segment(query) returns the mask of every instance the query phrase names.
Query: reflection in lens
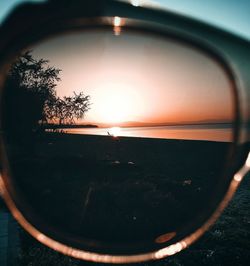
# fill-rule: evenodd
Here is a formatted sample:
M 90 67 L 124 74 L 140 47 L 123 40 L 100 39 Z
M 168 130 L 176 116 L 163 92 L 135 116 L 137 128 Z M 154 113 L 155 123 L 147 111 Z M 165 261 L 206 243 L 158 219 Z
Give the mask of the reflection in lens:
M 225 72 L 217 62 L 191 46 L 172 39 L 131 32 L 124 32 L 117 37 L 108 31 L 92 31 L 65 35 L 45 41 L 22 54 L 12 66 L 7 79 L 4 95 L 3 123 L 8 157 L 12 173 L 12 181 L 23 200 L 28 204 L 29 211 L 23 213 L 31 220 L 30 210 L 34 211 L 36 218 L 42 220 L 41 225 L 79 240 L 88 239 L 102 243 L 118 244 L 138 246 L 143 242 L 161 244 L 172 240 L 206 208 L 222 173 L 229 147 L 232 139 L 233 102 L 231 83 Z

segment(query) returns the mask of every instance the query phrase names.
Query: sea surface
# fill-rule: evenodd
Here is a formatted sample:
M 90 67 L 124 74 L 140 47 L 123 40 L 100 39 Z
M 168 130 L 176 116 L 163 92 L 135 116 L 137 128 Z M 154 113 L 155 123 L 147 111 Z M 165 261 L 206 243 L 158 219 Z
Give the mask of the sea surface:
M 231 124 L 207 124 L 205 125 L 189 125 L 167 126 L 141 127 L 122 127 L 100 128 L 75 128 L 63 129 L 63 132 L 73 134 L 92 135 L 96 135 L 122 137 L 137 137 L 150 138 L 173 139 L 203 140 L 215 141 L 226 142 L 231 142 L 233 139 L 233 129 Z

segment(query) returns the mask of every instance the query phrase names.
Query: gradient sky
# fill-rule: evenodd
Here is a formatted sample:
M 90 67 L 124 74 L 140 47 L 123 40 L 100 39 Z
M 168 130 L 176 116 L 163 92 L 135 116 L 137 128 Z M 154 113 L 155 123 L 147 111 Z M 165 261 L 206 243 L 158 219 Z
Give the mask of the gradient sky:
M 119 36 L 115 36 L 112 32 L 92 32 L 69 34 L 61 37 L 57 37 L 40 44 L 33 48 L 33 55 L 37 58 L 49 59 L 52 66 L 62 69 L 61 80 L 57 87 L 57 93 L 60 97 L 73 95 L 73 91 L 78 92 L 83 91 L 86 95 L 90 95 L 92 104 L 91 109 L 87 114 L 85 121 L 96 123 L 117 123 L 131 121 L 150 123 L 169 123 L 214 120 L 232 120 L 232 103 L 231 84 L 223 70 L 212 59 L 192 48 L 169 39 L 158 38 L 137 33 L 123 33 Z
M 166 9 L 201 20 L 210 24 L 232 32 L 245 38 L 250 40 L 250 1 L 248 0 L 211 0 L 207 1 L 197 0 L 152 0 L 154 1 L 149 1 L 157 4 Z M 137 0 L 142 2 L 147 0 Z

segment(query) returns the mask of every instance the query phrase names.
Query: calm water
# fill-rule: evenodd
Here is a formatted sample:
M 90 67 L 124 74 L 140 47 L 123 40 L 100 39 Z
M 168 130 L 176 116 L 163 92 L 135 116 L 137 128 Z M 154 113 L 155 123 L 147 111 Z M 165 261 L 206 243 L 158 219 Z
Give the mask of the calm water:
M 64 132 L 72 134 L 103 135 L 113 135 L 131 137 L 143 137 L 152 138 L 175 139 L 185 139 L 204 140 L 219 141 L 228 142 L 232 141 L 233 133 L 232 126 L 229 124 L 210 124 L 208 125 L 193 125 L 171 126 L 143 127 L 124 127 L 116 129 L 112 128 L 84 128 L 64 129 Z

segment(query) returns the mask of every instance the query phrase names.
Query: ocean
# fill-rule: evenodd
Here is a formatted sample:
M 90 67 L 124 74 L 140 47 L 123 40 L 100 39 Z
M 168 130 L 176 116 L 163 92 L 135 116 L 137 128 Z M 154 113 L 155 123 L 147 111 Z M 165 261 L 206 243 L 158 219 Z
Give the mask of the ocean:
M 233 128 L 231 124 L 202 124 L 197 125 L 188 125 L 168 126 L 134 127 L 121 127 L 99 128 L 75 128 L 63 129 L 63 132 L 71 134 L 94 135 L 110 136 L 121 137 L 136 137 L 149 138 L 172 139 L 176 139 L 199 140 L 204 140 L 224 142 L 231 142 L 233 139 Z

